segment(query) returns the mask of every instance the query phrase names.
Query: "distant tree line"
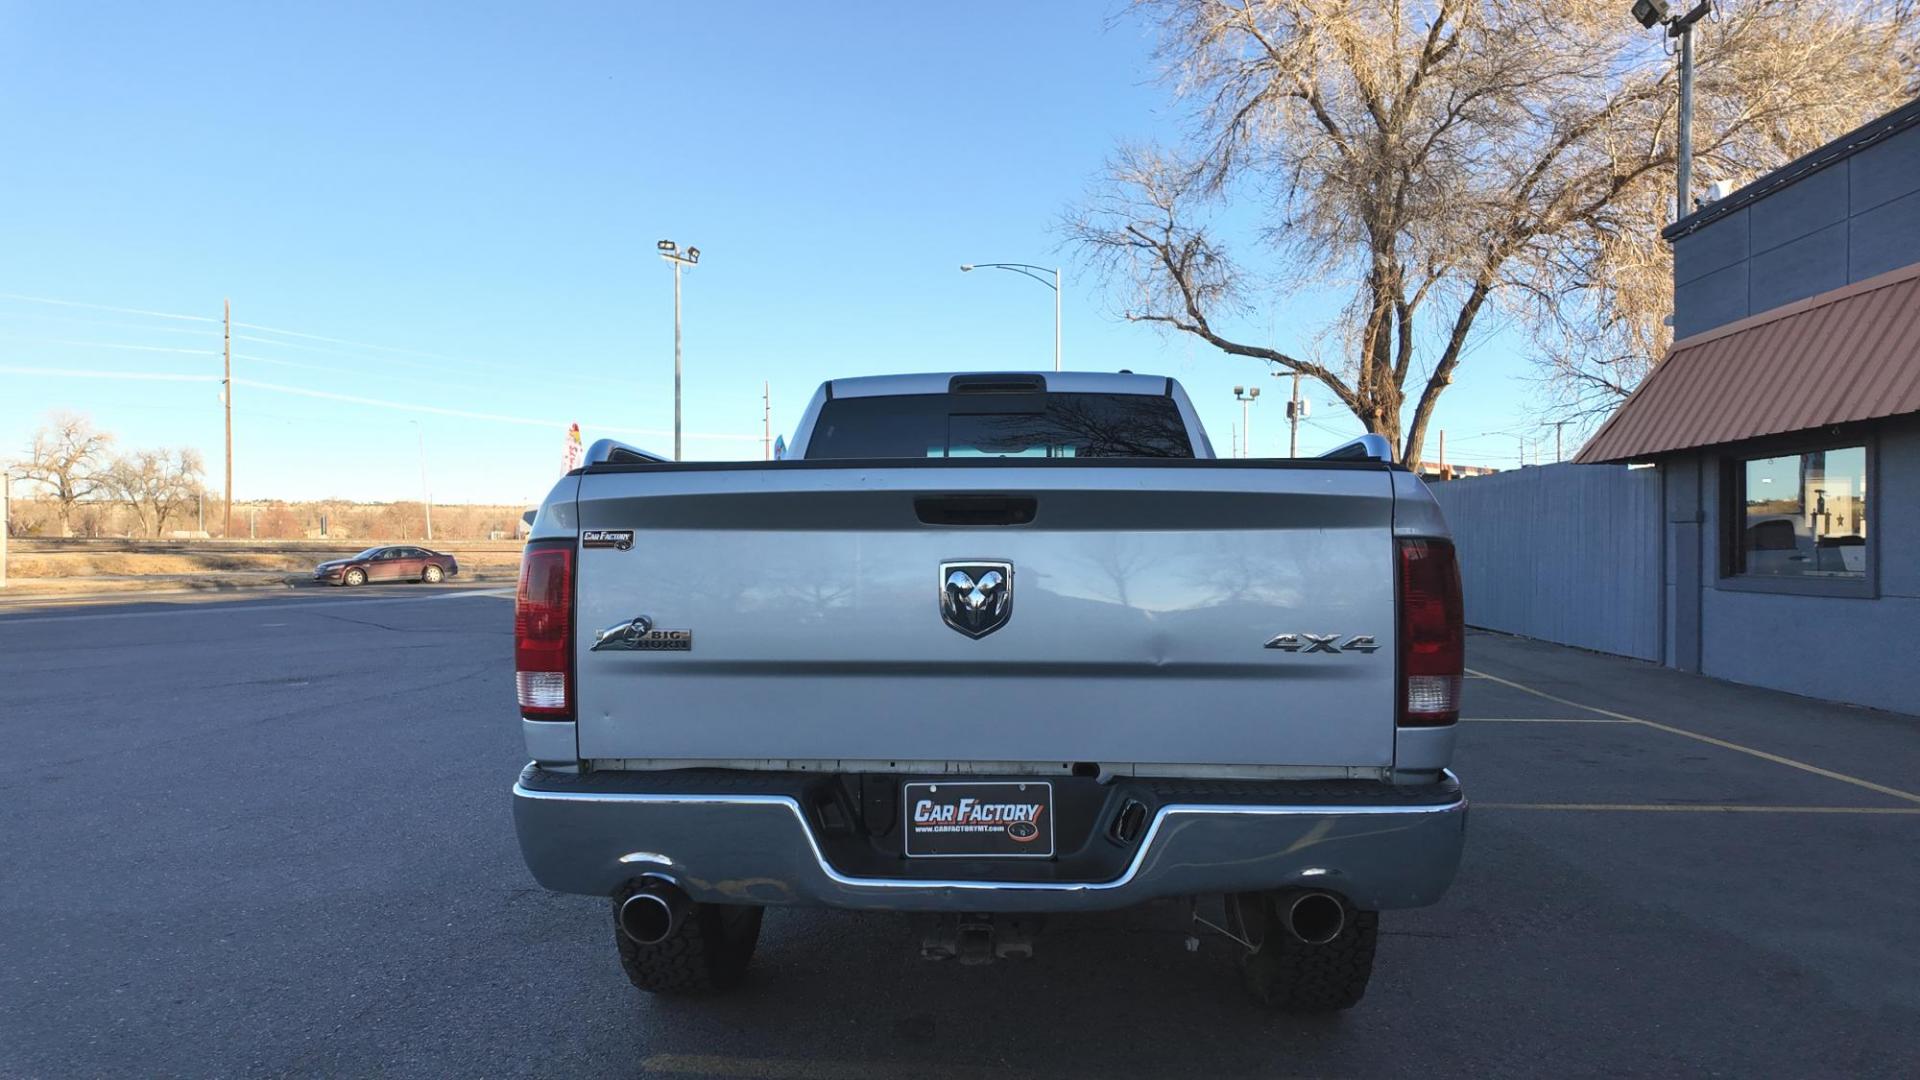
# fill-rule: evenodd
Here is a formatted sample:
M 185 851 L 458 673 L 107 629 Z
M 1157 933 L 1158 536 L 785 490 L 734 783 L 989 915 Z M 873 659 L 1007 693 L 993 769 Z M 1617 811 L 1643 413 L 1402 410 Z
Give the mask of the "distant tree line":
M 203 464 L 199 451 L 189 448 L 145 448 L 115 454 L 113 435 L 96 429 L 86 416 L 55 411 L 34 435 L 21 461 L 11 469 L 15 475 L 44 492 L 54 506 L 60 533 L 73 533 L 77 520 L 102 503 L 125 508 L 141 534 L 159 536 L 171 522 L 204 497 Z
M 18 461 L 7 467 L 16 480 L 7 522 L 11 534 L 23 536 L 160 536 L 199 528 L 199 508 L 204 499 L 208 532 L 220 535 L 219 490 L 207 491 L 201 454 L 192 448 L 150 448 L 117 452 L 115 436 L 97 429 L 83 414 L 50 413 Z M 234 503 L 235 537 L 286 540 L 308 539 L 385 541 L 424 540 L 426 508 L 420 501 L 365 503 L 336 499 L 293 503 L 277 500 Z M 435 506 L 433 517 L 435 539 L 472 540 L 514 535 L 522 506 Z

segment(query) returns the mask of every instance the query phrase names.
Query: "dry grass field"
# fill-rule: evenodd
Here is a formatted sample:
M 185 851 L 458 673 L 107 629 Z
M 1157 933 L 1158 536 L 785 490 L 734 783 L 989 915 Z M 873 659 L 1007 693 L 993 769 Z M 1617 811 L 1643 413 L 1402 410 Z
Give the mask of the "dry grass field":
M 305 582 L 316 563 L 353 554 L 379 541 L 370 542 L 81 539 L 14 538 L 9 545 L 7 595 L 137 591 L 151 589 L 276 587 Z M 460 581 L 510 581 L 516 574 L 522 544 L 517 541 L 459 541 L 427 546 L 455 555 L 461 565 Z

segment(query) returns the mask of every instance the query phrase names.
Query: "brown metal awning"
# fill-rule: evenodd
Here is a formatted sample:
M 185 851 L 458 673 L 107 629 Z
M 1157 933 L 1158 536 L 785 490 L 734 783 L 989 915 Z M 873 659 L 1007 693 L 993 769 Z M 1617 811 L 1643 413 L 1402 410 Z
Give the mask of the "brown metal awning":
M 1904 268 L 1753 316 L 1676 342 L 1664 359 L 1584 446 L 1574 460 L 1584 463 L 1642 460 L 1673 451 L 1920 411 L 1920 262 Z

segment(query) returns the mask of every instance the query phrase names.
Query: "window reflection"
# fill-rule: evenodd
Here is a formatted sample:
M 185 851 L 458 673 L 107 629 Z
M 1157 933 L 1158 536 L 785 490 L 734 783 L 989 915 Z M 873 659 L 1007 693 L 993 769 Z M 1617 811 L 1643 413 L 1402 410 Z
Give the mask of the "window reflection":
M 1855 446 L 1748 460 L 1736 478 L 1741 482 L 1740 507 L 1743 513 L 1735 572 L 1764 577 L 1864 578 L 1866 569 L 1867 504 L 1865 447 Z
M 807 458 L 1004 457 L 1067 458 L 1188 458 L 1194 452 L 1176 403 L 1164 395 L 1077 393 L 1050 393 L 1042 395 L 1008 395 L 1026 400 L 1005 403 L 1006 412 L 987 410 L 1003 406 L 991 396 L 908 395 L 836 399 L 824 403 Z

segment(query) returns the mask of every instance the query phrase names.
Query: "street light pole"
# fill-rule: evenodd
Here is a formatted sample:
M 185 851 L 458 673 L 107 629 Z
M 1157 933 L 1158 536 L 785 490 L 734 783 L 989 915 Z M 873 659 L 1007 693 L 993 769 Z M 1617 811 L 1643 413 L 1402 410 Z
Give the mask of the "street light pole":
M 697 265 L 701 251 L 696 247 L 689 247 L 683 254 L 673 240 L 661 240 L 655 245 L 661 257 L 673 265 L 674 309 L 674 424 L 673 461 L 682 460 L 682 372 L 681 271 L 683 266 Z
M 1032 264 L 1018 263 L 989 263 L 985 264 L 961 264 L 960 271 L 967 272 L 980 268 L 996 268 L 1022 274 L 1054 290 L 1054 371 L 1062 371 L 1062 355 L 1061 270 L 1057 267 L 1049 269 Z M 1045 275 L 1051 274 L 1051 281 Z

